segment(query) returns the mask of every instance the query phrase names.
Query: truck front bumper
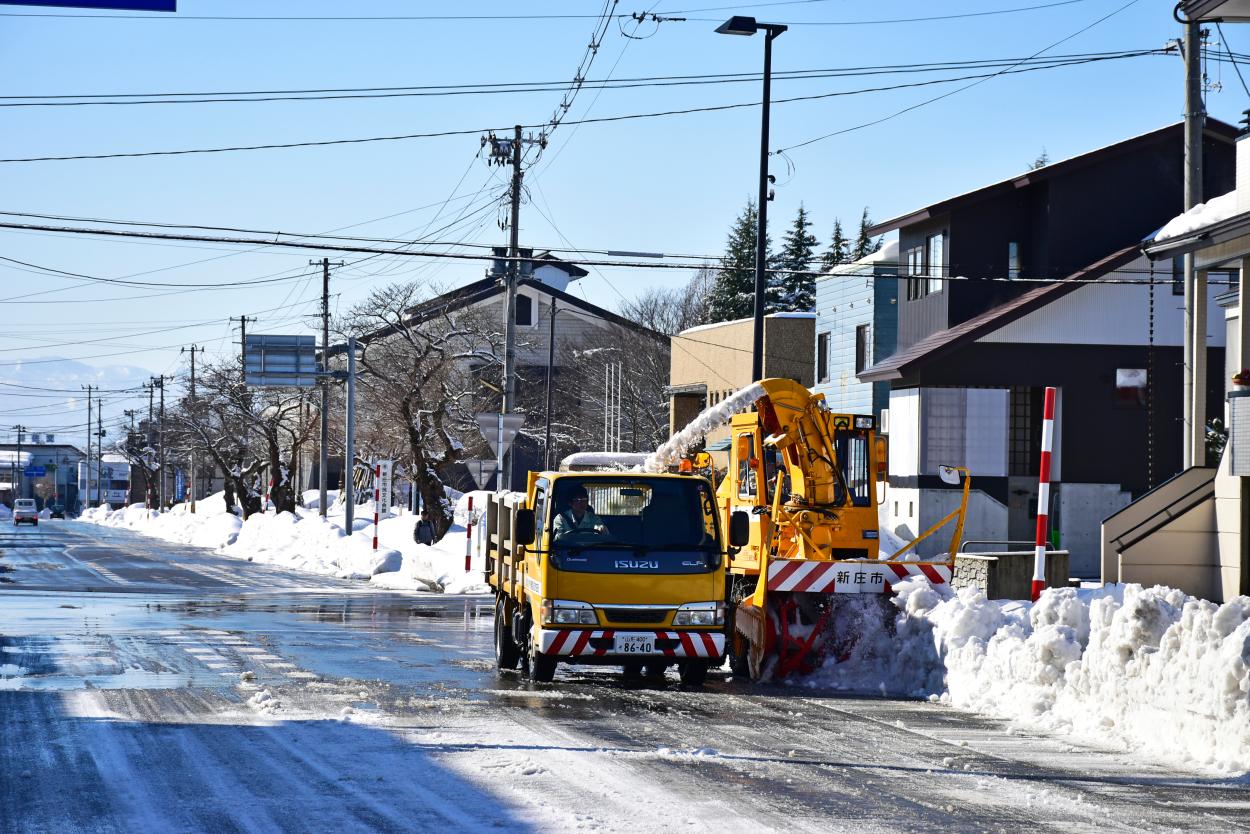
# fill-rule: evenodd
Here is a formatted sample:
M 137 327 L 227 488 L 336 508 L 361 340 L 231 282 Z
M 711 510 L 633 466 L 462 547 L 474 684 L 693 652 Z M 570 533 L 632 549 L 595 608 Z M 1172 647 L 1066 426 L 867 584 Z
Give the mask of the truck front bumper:
M 585 657 L 720 658 L 724 653 L 725 637 L 723 631 L 628 630 L 602 629 L 539 629 L 537 633 L 538 648 L 544 654 L 570 658 Z M 617 646 L 623 643 L 631 644 L 628 652 L 617 651 Z M 649 646 L 650 650 L 639 650 L 640 643 Z M 627 639 L 618 642 L 618 637 Z

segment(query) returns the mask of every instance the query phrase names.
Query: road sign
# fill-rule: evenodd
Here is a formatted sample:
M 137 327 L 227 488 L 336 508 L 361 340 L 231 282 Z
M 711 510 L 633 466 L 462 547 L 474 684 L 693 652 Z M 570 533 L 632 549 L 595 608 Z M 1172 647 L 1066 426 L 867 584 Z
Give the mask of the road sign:
M 494 460 L 482 459 L 471 459 L 464 462 L 479 489 L 483 489 L 490 480 L 497 472 L 497 462 Z
M 264 335 L 248 334 L 244 348 L 244 361 L 245 383 L 250 386 L 310 388 L 317 386 L 320 369 L 317 360 L 316 339 L 311 336 Z
M 3 0 L 0 5 L 11 5 L 44 6 L 64 8 L 79 8 L 102 9 L 120 11 L 143 11 L 176 12 L 176 0 Z
M 46 469 L 42 466 L 31 466 L 23 469 L 23 477 L 32 478 L 44 477 L 46 474 Z
M 516 435 L 524 423 L 524 416 L 515 414 L 481 413 L 474 415 L 483 435 L 496 455 L 501 455 L 509 449 Z M 500 421 L 502 421 L 502 436 L 500 432 Z

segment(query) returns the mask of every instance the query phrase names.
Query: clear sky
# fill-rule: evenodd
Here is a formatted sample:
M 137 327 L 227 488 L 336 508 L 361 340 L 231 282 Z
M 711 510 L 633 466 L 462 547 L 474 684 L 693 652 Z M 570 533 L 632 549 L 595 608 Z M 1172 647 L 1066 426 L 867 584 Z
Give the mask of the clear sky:
M 0 6 L 0 96 L 171 93 L 571 81 L 604 5 L 601 0 L 517 2 L 179 0 L 179 14 L 122 19 L 62 16 L 64 9 Z M 0 211 L 298 231 L 503 244 L 495 200 L 504 190 L 507 170 L 485 165 L 472 135 L 309 148 L 125 159 L 0 163 Z M 233 350 L 230 316 L 257 316 L 254 332 L 312 332 L 321 282 L 307 252 L 89 239 L 0 229 L 0 256 L 97 277 L 213 286 L 206 289 L 143 289 L 37 275 L 0 260 L 0 382 L 75 389 L 89 369 L 35 360 L 62 357 L 105 369 L 105 387 L 122 387 L 145 374 L 183 371 L 178 345 L 205 344 L 210 358 Z M 998 77 L 888 121 L 799 148 L 773 160 L 778 196 L 770 208 L 774 241 L 802 201 L 823 244 L 836 217 L 853 227 L 864 205 L 877 220 L 1018 173 L 1044 149 L 1057 160 L 1179 120 L 1183 111 L 1183 62 L 1173 54 Z M 763 38 L 720 37 L 712 30 L 731 13 L 792 24 L 775 43 L 774 71 L 1028 57 L 1080 31 L 1046 55 L 1157 48 L 1181 34 L 1168 2 L 1157 0 L 983 0 L 850 2 L 831 0 L 747 5 L 619 0 L 589 79 L 759 72 Z M 539 163 L 527 172 L 522 245 L 718 255 L 731 222 L 756 190 L 760 111 L 752 108 L 557 128 Z M 550 118 L 562 96 L 547 92 L 346 100 L 71 107 L 1 107 L 0 159 L 297 142 L 538 124 Z M 945 84 L 773 105 L 771 148 L 783 148 L 885 116 L 963 85 Z M 759 101 L 758 81 L 748 83 L 582 91 L 568 120 Z M 387 281 L 418 279 L 450 286 L 482 277 L 483 265 L 344 255 L 349 264 L 333 278 L 334 307 L 343 310 Z M 605 269 L 580 282 L 575 291 L 609 309 L 646 287 L 684 282 L 688 273 Z M 774 82 L 775 100 L 972 74 L 896 73 Z M 82 419 L 81 400 L 0 398 L 0 424 L 59 427 Z M 1210 114 L 1234 122 L 1250 102 L 1231 66 L 1211 64 Z M 444 20 L 202 20 L 193 16 L 582 15 L 571 18 Z M 1250 27 L 1225 25 L 1231 48 L 1250 51 Z M 649 10 L 688 20 L 637 24 L 627 15 Z M 110 396 L 106 419 L 142 401 Z M 871 22 L 955 14 L 978 15 L 946 20 Z M 271 275 L 293 280 L 252 287 L 240 284 Z

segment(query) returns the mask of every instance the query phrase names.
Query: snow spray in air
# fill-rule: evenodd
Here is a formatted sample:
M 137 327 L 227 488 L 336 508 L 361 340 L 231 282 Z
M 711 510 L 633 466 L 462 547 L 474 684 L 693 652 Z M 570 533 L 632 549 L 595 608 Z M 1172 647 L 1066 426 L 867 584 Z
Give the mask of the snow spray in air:
M 766 393 L 759 383 L 753 383 L 713 406 L 706 409 L 687 425 L 671 437 L 644 461 L 641 468 L 646 472 L 664 472 L 669 465 L 677 462 L 689 449 L 709 432 L 728 422 L 733 415 L 750 407 Z

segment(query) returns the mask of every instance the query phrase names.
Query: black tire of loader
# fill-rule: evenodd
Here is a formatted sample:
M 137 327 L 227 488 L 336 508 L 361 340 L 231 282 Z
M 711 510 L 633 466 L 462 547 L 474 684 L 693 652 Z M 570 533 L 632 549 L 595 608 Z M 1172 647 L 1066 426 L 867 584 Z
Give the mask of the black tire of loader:
M 528 658 L 527 673 L 530 680 L 541 683 L 548 683 L 553 681 L 558 662 L 556 657 L 536 652 Z
M 502 596 L 496 601 L 494 627 L 495 631 L 494 642 L 496 665 L 499 670 L 516 670 L 521 658 L 521 653 L 513 638 L 511 631 L 511 618 L 506 599 Z

